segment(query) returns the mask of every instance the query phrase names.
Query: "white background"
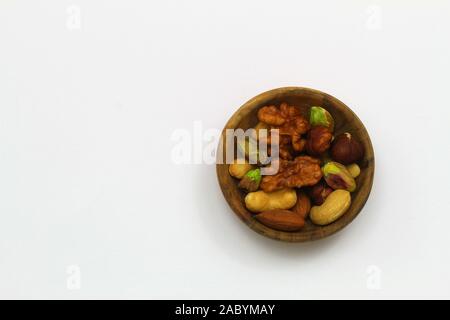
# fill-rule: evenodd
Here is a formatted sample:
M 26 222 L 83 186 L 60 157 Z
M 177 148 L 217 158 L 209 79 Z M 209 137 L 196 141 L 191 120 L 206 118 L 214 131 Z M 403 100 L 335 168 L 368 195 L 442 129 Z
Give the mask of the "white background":
M 62 0 L 25 1 L 2 0 L 0 6 L 0 298 L 296 298 L 450 298 L 450 263 L 449 130 L 450 111 L 448 97 L 450 75 L 450 1 L 395 1 L 114 1 Z M 272 88 L 294 85 L 316 88 L 336 96 L 352 108 L 364 122 L 372 138 L 376 156 L 376 173 L 372 193 L 363 211 L 353 223 L 335 236 L 309 244 L 289 244 L 272 241 L 253 232 L 237 219 L 224 201 L 217 183 L 214 165 L 196 164 L 175 165 L 171 158 L 173 130 L 184 129 L 193 132 L 194 121 L 201 121 L 203 127 L 220 129 L 239 106 L 255 95 Z

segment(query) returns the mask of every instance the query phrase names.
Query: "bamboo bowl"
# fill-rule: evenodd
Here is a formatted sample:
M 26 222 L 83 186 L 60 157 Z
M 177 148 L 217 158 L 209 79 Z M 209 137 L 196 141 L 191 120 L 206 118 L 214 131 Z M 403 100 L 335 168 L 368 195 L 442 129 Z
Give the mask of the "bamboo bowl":
M 241 128 L 245 130 L 257 124 L 257 112 L 260 107 L 272 104 L 278 105 L 283 102 L 297 106 L 306 115 L 310 106 L 322 106 L 330 112 L 335 122 L 335 135 L 345 132 L 349 132 L 362 143 L 365 151 L 363 160 L 359 163 L 362 173 L 356 178 L 357 188 L 352 194 L 352 203 L 347 212 L 340 218 L 331 224 L 324 226 L 314 225 L 308 218 L 305 225 L 299 232 L 285 232 L 272 229 L 255 220 L 252 213 L 245 208 L 244 198 L 246 193 L 238 188 L 238 181 L 229 174 L 227 164 L 218 161 L 216 165 L 217 177 L 224 197 L 235 214 L 254 231 L 273 239 L 290 242 L 303 242 L 320 239 L 331 235 L 344 228 L 357 216 L 364 206 L 369 196 L 372 187 L 375 163 L 373 150 L 369 135 L 363 124 L 353 111 L 342 102 L 330 95 L 313 89 L 298 87 L 286 87 L 267 91 L 251 99 L 236 111 L 227 123 L 222 133 L 222 137 L 217 154 L 225 156 L 225 130 Z

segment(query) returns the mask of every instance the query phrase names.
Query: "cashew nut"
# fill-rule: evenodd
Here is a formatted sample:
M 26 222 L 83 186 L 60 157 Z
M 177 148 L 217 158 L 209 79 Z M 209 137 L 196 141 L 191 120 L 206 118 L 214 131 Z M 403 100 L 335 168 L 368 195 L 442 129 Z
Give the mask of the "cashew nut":
M 351 203 L 351 199 L 350 192 L 342 189 L 339 189 L 334 191 L 326 198 L 324 203 L 320 206 L 315 206 L 311 208 L 310 214 L 310 218 L 313 223 L 319 225 L 326 225 L 331 223 L 335 221 L 341 217 L 349 208 Z

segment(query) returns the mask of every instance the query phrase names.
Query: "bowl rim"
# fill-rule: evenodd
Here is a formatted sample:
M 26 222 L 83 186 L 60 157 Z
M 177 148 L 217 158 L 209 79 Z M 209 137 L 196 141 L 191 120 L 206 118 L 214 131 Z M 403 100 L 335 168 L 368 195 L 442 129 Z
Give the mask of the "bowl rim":
M 228 164 L 216 162 L 216 174 L 220 188 L 225 199 L 235 215 L 251 229 L 260 234 L 271 239 L 286 242 L 304 242 L 313 241 L 329 237 L 343 229 L 351 223 L 360 213 L 364 207 L 371 193 L 374 178 L 375 166 L 375 155 L 370 136 L 364 124 L 350 107 L 335 97 L 329 94 L 319 90 L 307 87 L 291 86 L 286 87 L 280 87 L 263 92 L 248 100 L 235 111 L 227 122 L 221 132 L 221 142 L 223 137 L 225 130 L 230 127 L 230 123 L 236 122 L 236 118 L 240 116 L 242 110 L 255 108 L 255 104 L 259 104 L 266 100 L 275 99 L 277 95 L 300 91 L 325 97 L 334 104 L 339 105 L 345 109 L 361 124 L 361 128 L 365 131 L 367 138 L 366 142 L 372 154 L 371 163 L 367 169 L 370 169 L 367 181 L 367 193 L 359 204 L 359 206 L 354 213 L 346 223 L 336 224 L 334 229 L 323 229 L 328 231 L 318 233 L 311 237 L 301 236 L 301 231 L 297 232 L 288 232 L 276 230 L 263 225 L 254 219 L 246 219 L 236 212 L 237 208 L 226 195 L 226 185 L 219 179 L 219 172 L 223 166 L 227 166 L 228 170 Z M 221 152 L 222 145 L 220 141 L 216 154 L 219 155 Z M 264 228 L 258 227 L 260 224 Z M 268 229 L 272 232 L 267 232 Z

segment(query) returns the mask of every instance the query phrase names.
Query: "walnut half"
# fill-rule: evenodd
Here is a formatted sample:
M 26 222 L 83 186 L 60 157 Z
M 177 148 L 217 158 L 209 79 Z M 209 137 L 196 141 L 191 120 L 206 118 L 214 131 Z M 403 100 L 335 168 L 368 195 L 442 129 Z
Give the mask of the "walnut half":
M 261 189 L 266 192 L 270 192 L 286 188 L 309 186 L 314 185 L 319 182 L 322 177 L 322 173 L 319 160 L 308 156 L 299 156 L 292 161 L 280 160 L 279 172 L 275 175 L 263 177 L 260 186 Z

